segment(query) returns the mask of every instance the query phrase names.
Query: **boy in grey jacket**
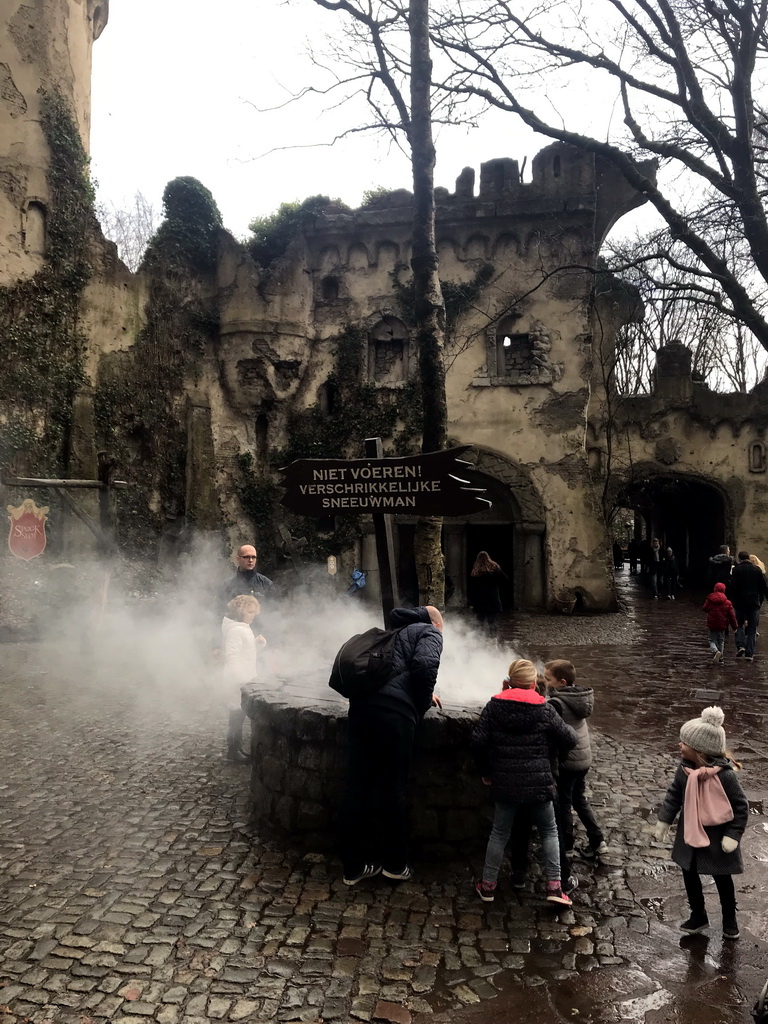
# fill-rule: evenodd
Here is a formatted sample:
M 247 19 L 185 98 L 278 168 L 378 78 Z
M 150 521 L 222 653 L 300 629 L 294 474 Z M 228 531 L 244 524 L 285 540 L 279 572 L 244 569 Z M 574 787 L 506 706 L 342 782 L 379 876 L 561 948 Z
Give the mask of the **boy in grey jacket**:
M 593 712 L 593 689 L 576 685 L 576 670 L 570 661 L 560 659 L 548 662 L 545 666 L 544 678 L 547 688 L 548 700 L 562 718 L 576 732 L 577 744 L 560 763 L 557 785 L 562 869 L 564 878 L 568 878 L 565 868 L 574 845 L 573 809 L 577 813 L 587 832 L 588 844 L 585 854 L 590 857 L 607 853 L 608 849 L 604 836 L 586 796 L 586 776 L 592 764 L 592 752 L 587 719 Z

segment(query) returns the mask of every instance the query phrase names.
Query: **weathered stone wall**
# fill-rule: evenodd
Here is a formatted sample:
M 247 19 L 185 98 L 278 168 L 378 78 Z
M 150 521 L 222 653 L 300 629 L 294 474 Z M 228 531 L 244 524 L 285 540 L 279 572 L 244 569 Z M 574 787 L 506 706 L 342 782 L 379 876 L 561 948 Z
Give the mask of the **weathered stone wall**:
M 109 0 L 4 0 L 0 12 L 0 137 L 3 141 L 0 151 L 0 284 L 7 284 L 32 275 L 41 264 L 45 247 L 45 225 L 49 194 L 48 175 L 49 151 L 41 129 L 41 90 L 59 92 L 70 108 L 80 128 L 82 138 L 87 150 L 90 130 L 91 48 L 107 22 Z
M 284 684 L 281 690 L 254 683 L 244 689 L 243 704 L 252 725 L 252 766 L 250 786 L 253 817 L 259 822 L 288 837 L 293 844 L 311 850 L 331 850 L 336 842 L 336 819 L 343 791 L 347 743 L 347 702 L 340 699 L 312 699 Z M 424 857 L 451 859 L 485 843 L 491 815 L 488 794 L 469 755 L 469 738 L 478 714 L 471 711 L 429 712 L 419 727 L 412 774 L 411 822 L 414 848 Z

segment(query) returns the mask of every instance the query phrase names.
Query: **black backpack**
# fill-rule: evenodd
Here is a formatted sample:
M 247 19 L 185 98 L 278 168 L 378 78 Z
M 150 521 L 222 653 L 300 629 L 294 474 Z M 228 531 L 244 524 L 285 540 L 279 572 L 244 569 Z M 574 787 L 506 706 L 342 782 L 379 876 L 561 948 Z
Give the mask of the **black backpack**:
M 373 628 L 361 634 L 354 635 L 342 645 L 335 658 L 329 682 L 330 687 L 347 699 L 369 695 L 379 689 L 391 678 L 394 669 L 393 660 L 395 642 L 401 628 L 387 630 Z

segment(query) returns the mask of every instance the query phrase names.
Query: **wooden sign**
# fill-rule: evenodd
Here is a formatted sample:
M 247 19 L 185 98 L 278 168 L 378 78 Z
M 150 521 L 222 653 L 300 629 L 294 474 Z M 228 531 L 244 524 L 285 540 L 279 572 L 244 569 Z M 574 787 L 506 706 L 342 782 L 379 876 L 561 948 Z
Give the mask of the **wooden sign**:
M 472 464 L 458 458 L 472 446 L 466 445 L 449 450 L 400 458 L 368 458 L 357 460 L 297 460 L 282 470 L 285 493 L 280 502 L 289 510 L 298 514 L 317 517 L 345 513 L 368 514 L 402 514 L 416 516 L 457 516 L 478 512 L 491 506 Z
M 7 505 L 7 510 L 9 514 L 10 527 L 8 539 L 8 546 L 11 553 L 17 557 L 27 561 L 42 554 L 46 546 L 46 537 L 45 526 L 49 507 L 38 507 L 33 499 L 27 498 L 18 506 Z

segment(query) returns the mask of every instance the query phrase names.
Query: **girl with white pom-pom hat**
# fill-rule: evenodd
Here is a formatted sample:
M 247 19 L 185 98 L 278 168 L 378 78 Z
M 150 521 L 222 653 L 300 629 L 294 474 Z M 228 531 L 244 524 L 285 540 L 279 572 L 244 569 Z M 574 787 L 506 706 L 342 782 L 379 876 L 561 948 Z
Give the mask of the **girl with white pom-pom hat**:
M 663 843 L 678 812 L 680 816 L 671 857 L 681 867 L 691 913 L 690 918 L 681 924 L 681 929 L 691 934 L 703 931 L 709 925 L 700 876 L 704 874 L 713 876 L 721 903 L 724 939 L 739 938 L 734 885 L 731 875 L 743 872 L 740 842 L 748 820 L 748 803 L 734 770 L 739 767 L 727 751 L 722 708 L 713 706 L 703 710 L 701 717 L 685 722 L 680 731 L 681 763 L 663 801 L 655 828 L 655 838 Z

